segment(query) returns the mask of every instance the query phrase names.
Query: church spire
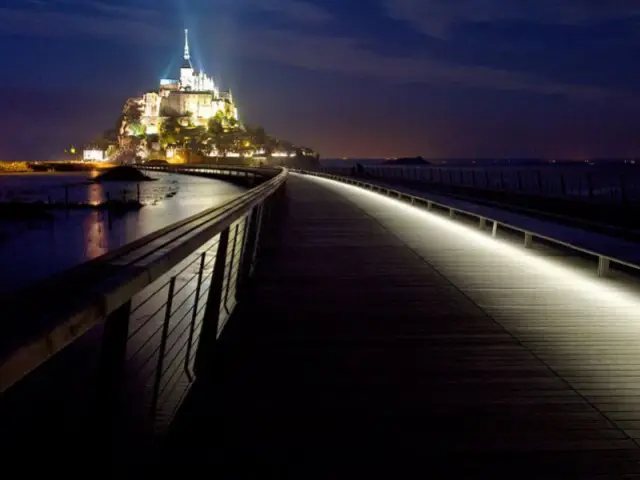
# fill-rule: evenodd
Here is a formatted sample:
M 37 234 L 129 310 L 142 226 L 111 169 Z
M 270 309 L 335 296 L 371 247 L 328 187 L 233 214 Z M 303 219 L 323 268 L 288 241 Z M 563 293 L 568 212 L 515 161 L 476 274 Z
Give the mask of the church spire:
M 188 29 L 185 29 L 185 38 L 184 55 L 184 59 L 182 63 L 181 69 L 183 70 L 187 69 L 188 70 L 193 70 L 193 67 L 190 60 L 190 53 L 189 44 Z
M 185 42 L 184 59 L 188 61 L 190 60 L 189 42 L 188 35 L 188 29 L 185 29 Z

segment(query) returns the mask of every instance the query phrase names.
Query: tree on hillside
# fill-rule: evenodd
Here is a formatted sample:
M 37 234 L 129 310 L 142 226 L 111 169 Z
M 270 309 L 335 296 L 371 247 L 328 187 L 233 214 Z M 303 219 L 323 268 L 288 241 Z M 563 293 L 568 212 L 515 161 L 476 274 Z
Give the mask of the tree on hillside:
M 266 149 L 267 144 L 268 140 L 268 136 L 265 131 L 263 127 L 259 126 L 255 126 L 247 125 L 245 129 L 245 136 L 255 149 Z
M 132 122 L 127 125 L 126 132 L 128 135 L 132 136 L 141 137 L 145 135 L 146 129 L 141 123 L 137 122 Z
M 142 107 L 140 103 L 137 99 L 128 99 L 125 103 L 117 126 L 117 130 L 120 137 L 126 135 L 128 126 L 133 123 L 139 123 L 141 119 L 142 115 Z
M 127 120 L 136 121 L 140 120 L 142 113 L 142 106 L 139 100 L 131 98 L 133 99 L 128 99 L 125 103 L 123 110 L 123 114 Z
M 185 128 L 181 130 L 183 146 L 192 153 L 201 154 L 206 154 L 208 147 L 208 135 L 206 127 L 197 126 L 199 127 Z
M 224 130 L 223 122 L 222 118 L 218 115 L 216 115 L 208 120 L 207 129 L 210 135 L 215 136 L 225 132 L 225 128 Z
M 225 133 L 221 120 L 218 116 L 214 116 L 208 120 L 207 131 L 205 135 L 209 150 L 214 144 L 218 150 L 220 149 L 219 145 L 220 145 L 222 141 L 222 137 Z
M 114 144 L 112 144 L 106 149 L 106 153 L 105 154 L 108 159 L 110 159 L 115 156 L 118 151 L 118 147 Z
M 160 126 L 159 133 L 160 142 L 163 148 L 165 148 L 170 145 L 177 145 L 178 143 L 180 130 L 183 128 L 179 122 L 179 117 L 170 116 L 164 118 Z
M 233 117 L 229 116 L 227 119 L 227 128 L 232 131 L 234 130 L 238 130 L 240 127 L 239 122 Z
M 277 143 L 279 143 L 279 147 L 288 152 L 292 152 L 295 151 L 295 147 L 292 142 L 281 140 Z
M 236 150 L 237 145 L 235 135 L 231 132 L 224 132 L 217 136 L 215 142 L 216 147 L 220 156 L 224 157 L 230 152 Z

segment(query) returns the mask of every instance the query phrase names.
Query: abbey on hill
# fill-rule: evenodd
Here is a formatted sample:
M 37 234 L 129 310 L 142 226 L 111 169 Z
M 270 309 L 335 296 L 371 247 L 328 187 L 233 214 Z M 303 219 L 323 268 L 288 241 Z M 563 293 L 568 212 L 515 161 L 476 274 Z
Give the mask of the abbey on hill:
M 162 79 L 158 90 L 149 92 L 134 100 L 141 107 L 141 117 L 140 121 L 146 134 L 158 134 L 164 118 L 171 116 L 186 118 L 195 126 L 207 127 L 211 118 L 218 117 L 225 128 L 239 123 L 238 110 L 234 104 L 232 95 L 230 91 L 225 92 L 220 90 L 212 79 L 204 72 L 198 72 L 192 66 L 189 47 L 188 30 L 185 30 L 185 41 L 183 62 L 180 71 L 180 80 Z
M 252 165 L 275 164 L 298 165 L 302 159 L 306 163 L 317 160 L 318 156 L 313 150 L 280 140 L 268 135 L 262 127 L 247 125 L 241 121 L 231 91 L 224 91 L 203 71 L 196 71 L 191 61 L 188 30 L 185 30 L 184 54 L 179 79 L 161 79 L 158 88 L 127 100 L 115 130 L 108 131 L 101 137 L 85 147 L 81 157 L 88 161 L 106 161 L 118 163 L 130 163 L 153 160 L 174 163 L 228 163 Z

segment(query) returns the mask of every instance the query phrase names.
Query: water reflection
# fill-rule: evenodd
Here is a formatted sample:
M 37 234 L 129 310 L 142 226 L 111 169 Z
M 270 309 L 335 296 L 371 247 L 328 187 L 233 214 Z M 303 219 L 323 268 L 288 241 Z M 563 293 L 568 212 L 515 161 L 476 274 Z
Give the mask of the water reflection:
M 88 195 L 88 203 L 94 206 L 99 205 L 105 201 L 104 190 L 100 184 L 90 185 L 87 191 Z
M 0 273 L 0 289 L 5 292 L 17 289 L 91 259 L 164 227 L 214 206 L 223 204 L 242 193 L 245 189 L 219 181 L 206 178 L 154 173 L 156 181 L 140 183 L 140 200 L 145 206 L 139 211 L 113 217 L 111 229 L 106 212 L 90 210 L 55 211 L 53 221 L 17 222 L 0 221 Z M 69 196 L 71 202 L 100 203 L 104 201 L 108 193 L 114 198 L 119 198 L 125 189 L 129 198 L 136 198 L 137 184 L 119 182 L 104 184 L 88 183 L 88 175 L 41 175 L 35 174 L 20 176 L 0 176 L 0 201 L 7 200 L 9 190 L 12 196 L 33 201 L 46 201 L 49 195 L 53 201 L 61 201 L 65 196 L 64 185 L 70 185 Z
M 104 219 L 107 215 L 106 212 L 94 211 L 87 216 L 84 223 L 85 225 L 85 235 L 86 241 L 85 258 L 87 261 L 107 253 L 109 242 L 107 231 L 108 226 Z

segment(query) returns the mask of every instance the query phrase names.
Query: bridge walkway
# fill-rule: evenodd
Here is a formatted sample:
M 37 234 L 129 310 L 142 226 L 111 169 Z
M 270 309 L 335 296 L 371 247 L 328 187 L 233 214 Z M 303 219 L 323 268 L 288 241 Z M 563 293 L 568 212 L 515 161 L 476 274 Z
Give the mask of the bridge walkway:
M 264 245 L 250 294 L 238 307 L 220 340 L 214 380 L 197 382 L 155 464 L 165 474 L 222 473 L 221 478 L 349 478 L 388 473 L 396 477 L 411 473 L 432 478 L 485 478 L 489 475 L 506 475 L 516 478 L 640 478 L 640 451 L 635 439 L 640 435 L 640 297 L 618 285 L 591 278 L 576 267 L 556 264 L 549 251 L 520 249 L 446 219 L 374 193 L 324 179 L 292 175 L 287 186 L 286 214 L 278 230 Z

